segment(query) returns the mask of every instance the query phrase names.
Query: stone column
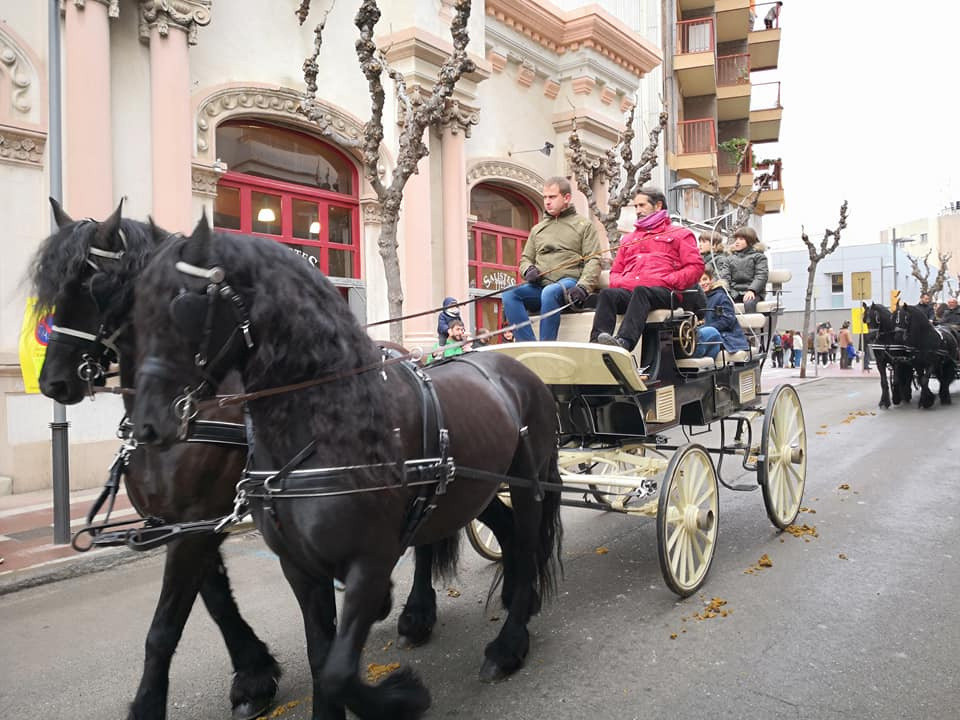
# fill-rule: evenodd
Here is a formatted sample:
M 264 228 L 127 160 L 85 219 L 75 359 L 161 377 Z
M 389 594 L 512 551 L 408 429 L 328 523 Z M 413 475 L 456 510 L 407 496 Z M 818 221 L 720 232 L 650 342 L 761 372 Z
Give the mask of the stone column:
M 113 210 L 113 179 L 109 16 L 116 17 L 116 5 L 108 0 L 68 0 L 65 4 L 64 55 L 65 85 L 64 94 L 65 176 L 64 198 L 67 211 L 74 217 L 90 216 L 96 219 L 105 219 Z
M 191 179 L 193 147 L 190 76 L 188 46 L 197 44 L 197 28 L 209 24 L 211 0 L 180 0 L 176 4 L 161 0 L 140 0 L 140 39 L 150 46 L 152 126 L 152 216 L 159 225 L 171 231 L 191 232 L 196 219 L 192 217 Z
M 459 101 L 448 101 L 441 129 L 441 157 L 443 263 L 444 273 L 443 282 L 444 296 L 451 296 L 462 302 L 468 298 L 468 250 L 465 235 L 469 207 L 466 184 L 465 138 L 469 136 L 470 126 L 478 122 L 478 112 L 461 106 Z M 472 317 L 472 313 L 462 312 L 463 318 Z
M 433 281 L 433 260 L 430 156 L 420 159 L 417 173 L 411 175 L 405 186 L 400 221 L 402 225 L 401 255 L 404 300 L 403 307 L 404 314 L 423 311 L 434 306 Z M 404 345 L 409 348 L 419 346 L 429 351 L 436 343 L 436 315 L 429 315 L 403 321 Z

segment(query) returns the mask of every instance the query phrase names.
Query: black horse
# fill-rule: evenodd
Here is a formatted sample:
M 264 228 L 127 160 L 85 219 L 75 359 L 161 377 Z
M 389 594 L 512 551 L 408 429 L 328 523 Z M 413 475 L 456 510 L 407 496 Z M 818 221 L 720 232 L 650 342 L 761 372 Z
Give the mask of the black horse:
M 405 547 L 449 538 L 490 503 L 504 475 L 527 482 L 510 486 L 515 528 L 505 547 L 504 596 L 510 612 L 497 638 L 487 646 L 480 679 L 497 680 L 519 669 L 529 649 L 528 621 L 555 587 L 560 541 L 559 492 L 542 492 L 541 482 L 558 483 L 555 406 L 550 392 L 526 367 L 494 352 L 475 353 L 432 366 L 425 381 L 402 363 L 388 365 L 333 286 L 322 275 L 270 240 L 210 231 L 204 217 L 191 238 L 170 242 L 145 271 L 137 289 L 135 320 L 143 360 L 137 376 L 136 434 L 139 441 L 168 446 L 180 432 L 182 412 L 206 392 L 215 390 L 227 369 L 239 367 L 248 393 L 290 383 L 315 383 L 292 392 L 261 393 L 247 401 L 253 429 L 253 449 L 243 490 L 257 526 L 277 555 L 302 609 L 314 687 L 313 718 L 345 718 L 344 705 L 362 718 L 417 718 L 429 707 L 429 693 L 414 673 L 402 669 L 373 688 L 358 675 L 360 655 L 372 624 L 390 611 L 390 572 Z M 337 619 L 331 580 L 342 576 L 346 584 L 341 618 Z M 413 460 L 437 454 L 440 459 L 425 466 Z M 179 395 L 180 418 L 171 408 Z
M 886 409 L 893 405 L 910 402 L 912 398 L 913 369 L 909 352 L 903 342 L 903 330 L 896 327 L 893 314 L 887 307 L 873 302 L 869 307 L 863 302 L 863 321 L 870 329 L 873 336 L 871 344 L 877 346 L 874 350 L 874 357 L 880 377 L 882 391 L 879 406 Z
M 135 364 L 134 334 L 130 328 L 134 286 L 141 269 L 167 236 L 143 223 L 121 218 L 121 207 L 106 221 L 72 221 L 54 200 L 53 207 L 59 229 L 43 242 L 32 263 L 31 280 L 40 308 L 54 310 L 52 334 L 39 380 L 43 394 L 65 404 L 77 403 L 87 395 L 90 383 L 112 359 L 118 359 L 123 386 L 133 387 Z M 231 592 L 228 575 L 219 549 L 225 536 L 208 534 L 182 536 L 168 544 L 161 591 L 146 640 L 144 669 L 128 718 L 156 720 L 166 716 L 170 663 L 198 592 L 224 638 L 235 670 L 230 695 L 234 719 L 253 718 L 265 712 L 273 702 L 281 670 L 265 645 L 242 618 Z M 124 480 L 131 503 L 142 516 L 169 522 L 197 521 L 222 516 L 232 508 L 235 485 L 241 475 L 247 448 L 201 443 L 178 443 L 163 449 L 141 445 L 131 452 Z M 220 410 L 203 416 L 226 422 L 242 422 L 242 412 Z M 127 414 L 134 410 L 129 394 L 123 398 Z
M 894 315 L 895 324 L 904 331 L 904 342 L 911 350 L 913 368 L 920 389 L 919 408 L 931 408 L 937 398 L 930 390 L 928 385 L 931 375 L 937 379 L 939 386 L 939 395 L 942 406 L 951 404 L 949 386 L 955 378 L 958 359 L 958 339 L 953 330 L 946 326 L 934 326 L 927 318 L 924 312 L 916 307 L 908 305 L 900 305 Z

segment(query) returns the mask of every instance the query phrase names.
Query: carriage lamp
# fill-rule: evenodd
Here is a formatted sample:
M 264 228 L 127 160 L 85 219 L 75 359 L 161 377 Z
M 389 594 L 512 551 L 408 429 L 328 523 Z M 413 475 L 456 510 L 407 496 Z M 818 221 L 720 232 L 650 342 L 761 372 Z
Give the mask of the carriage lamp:
M 275 213 L 273 209 L 269 207 L 264 207 L 259 210 L 257 217 L 258 222 L 267 223 L 272 223 L 276 221 L 276 217 Z

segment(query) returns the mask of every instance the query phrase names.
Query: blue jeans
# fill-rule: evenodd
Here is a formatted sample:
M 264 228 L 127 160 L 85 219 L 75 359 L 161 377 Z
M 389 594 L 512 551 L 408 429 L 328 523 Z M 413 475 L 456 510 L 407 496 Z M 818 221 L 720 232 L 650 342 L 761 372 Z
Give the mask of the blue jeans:
M 524 283 L 505 292 L 503 296 L 503 306 L 506 319 L 509 324 L 517 324 L 529 321 L 528 310 L 543 314 L 553 311 L 565 304 L 565 296 L 564 291 L 572 288 L 577 284 L 574 278 L 563 278 L 557 282 L 542 287 L 528 283 Z M 540 340 L 552 341 L 557 339 L 560 322 L 560 312 L 540 320 Z M 516 341 L 536 341 L 532 327 L 528 324 L 518 328 L 515 332 Z
M 721 333 L 716 328 L 709 326 L 702 326 L 697 328 L 697 342 L 695 350 L 692 357 L 698 358 L 705 357 L 716 358 L 723 346 Z

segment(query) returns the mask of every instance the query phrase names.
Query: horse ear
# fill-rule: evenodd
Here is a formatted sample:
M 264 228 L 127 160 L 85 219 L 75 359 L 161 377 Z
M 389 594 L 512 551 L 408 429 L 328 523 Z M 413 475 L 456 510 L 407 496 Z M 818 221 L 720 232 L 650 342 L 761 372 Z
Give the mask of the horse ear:
M 55 221 L 57 225 L 58 229 L 74 222 L 74 221 L 64 210 L 61 204 L 54 198 L 50 196 L 49 201 L 50 201 Z
M 205 266 L 207 259 L 211 235 L 211 231 L 205 210 L 204 210 L 198 223 L 190 237 L 190 241 L 184 244 L 182 252 L 181 259 L 189 263 L 199 266 Z
M 105 249 L 110 249 L 112 245 L 119 247 L 123 242 L 120 236 L 120 228 L 122 217 L 122 210 L 124 199 L 122 198 L 116 210 L 104 221 L 99 224 L 96 235 L 97 244 L 101 246 Z
M 206 207 L 202 211 L 201 217 L 198 222 L 191 236 L 191 239 L 207 243 L 210 238 L 210 227 L 206 211 Z

